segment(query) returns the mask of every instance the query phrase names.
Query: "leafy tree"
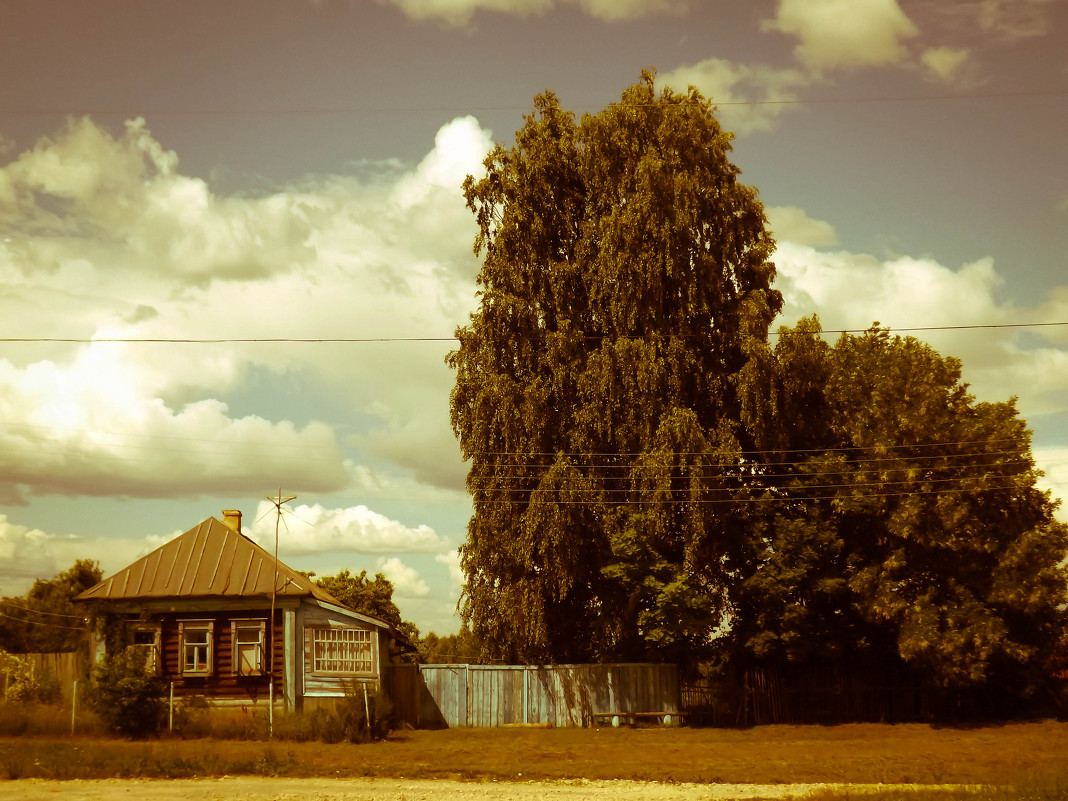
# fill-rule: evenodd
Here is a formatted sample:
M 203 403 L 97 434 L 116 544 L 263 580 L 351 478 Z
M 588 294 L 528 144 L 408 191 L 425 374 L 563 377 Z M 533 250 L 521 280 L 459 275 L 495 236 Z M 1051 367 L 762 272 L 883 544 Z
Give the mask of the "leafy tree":
M 485 160 L 486 177 L 466 179 L 464 193 L 480 227 L 474 251 L 484 254 L 479 309 L 458 333 L 459 348 L 448 357 L 457 377 L 451 400 L 451 422 L 470 467 L 468 481 L 475 509 L 460 557 L 466 580 L 461 613 L 489 657 L 532 662 L 616 658 L 672 658 L 706 647 L 722 618 L 745 544 L 745 512 L 722 502 L 747 491 L 738 454 L 753 443 L 742 418 L 763 419 L 751 408 L 767 360 L 767 328 L 782 304 L 768 257 L 773 247 L 757 192 L 737 181 L 739 171 L 728 159 L 731 135 L 721 130 L 709 102 L 696 92 L 655 91 L 653 74 L 647 73 L 614 104 L 577 122 L 551 92 L 539 95 L 512 148 L 496 147 Z
M 428 664 L 471 664 L 478 663 L 482 650 L 467 628 L 462 628 L 457 634 L 441 636 L 431 632 L 417 642 L 419 663 Z
M 1063 631 L 1068 529 L 1053 518 L 1055 504 L 1037 486 L 1029 434 L 1013 402 L 977 403 L 960 380 L 960 364 L 915 339 L 894 337 L 876 326 L 861 336 L 843 335 L 833 348 L 820 339 L 817 319 L 782 332 L 777 349 L 776 404 L 785 456 L 764 468 L 760 480 L 769 486 L 769 514 L 761 536 L 753 536 L 752 567 L 738 596 L 736 633 L 749 657 L 764 661 L 795 662 L 831 656 L 862 655 L 901 660 L 938 685 L 953 687 L 997 685 L 1023 690 L 1037 683 Z
M 101 581 L 102 573 L 97 562 L 85 559 L 76 561 L 72 567 L 49 580 L 37 579 L 24 597 L 4 597 L 0 602 L 0 649 L 13 653 L 71 652 L 87 648 L 87 637 L 83 611 L 71 603 L 71 599 Z
M 89 704 L 114 732 L 131 737 L 143 737 L 159 731 L 164 722 L 166 710 L 166 689 L 163 680 L 145 668 L 146 653 L 142 650 L 131 647 L 106 655 L 103 661 L 93 669 L 92 681 L 87 696 Z
M 368 578 L 365 570 L 356 576 L 346 569 L 333 576 L 326 576 L 315 579 L 315 584 L 326 591 L 348 608 L 377 618 L 389 623 L 398 631 L 411 641 L 418 637 L 418 628 L 412 623 L 402 619 L 400 611 L 392 599 L 394 585 L 380 573 L 376 574 L 373 580 Z

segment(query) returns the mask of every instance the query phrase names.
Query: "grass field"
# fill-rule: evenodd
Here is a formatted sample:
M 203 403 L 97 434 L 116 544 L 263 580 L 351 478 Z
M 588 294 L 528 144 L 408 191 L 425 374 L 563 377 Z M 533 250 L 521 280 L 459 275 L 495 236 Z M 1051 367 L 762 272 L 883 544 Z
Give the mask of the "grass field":
M 129 741 L 102 738 L 10 737 L 0 739 L 0 778 L 82 779 L 138 776 L 160 778 L 248 774 L 284 776 L 446 778 L 494 780 L 627 779 L 666 782 L 775 784 L 801 782 L 998 785 L 1056 788 L 1039 796 L 1056 799 L 1060 787 L 1068 797 L 1068 723 L 1042 722 L 975 728 L 935 728 L 923 725 L 770 726 L 744 730 L 672 728 L 603 729 L 463 729 L 401 732 L 381 742 L 362 745 L 222 740 L 179 740 Z

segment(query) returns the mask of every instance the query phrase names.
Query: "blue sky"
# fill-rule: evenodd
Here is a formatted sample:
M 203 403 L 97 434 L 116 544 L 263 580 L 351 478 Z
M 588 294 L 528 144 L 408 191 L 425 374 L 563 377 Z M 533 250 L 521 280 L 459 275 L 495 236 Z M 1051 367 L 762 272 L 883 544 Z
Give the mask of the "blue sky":
M 129 2 L 0 2 L 0 307 L 6 339 L 425 339 L 405 342 L 294 343 L 0 342 L 0 594 L 14 594 L 88 556 L 109 572 L 225 507 L 244 510 L 246 532 L 272 542 L 275 521 L 264 498 L 278 491 L 299 496 L 282 531 L 281 558 L 301 570 L 383 572 L 395 582 L 400 610 L 424 630 L 455 631 L 459 579 L 455 555 L 469 516 L 462 463 L 448 424 L 448 339 L 475 304 L 474 222 L 458 190 L 494 142 L 509 143 L 536 93 L 551 88 L 576 115 L 608 105 L 648 67 L 679 90 L 691 82 L 718 103 L 721 122 L 736 133 L 734 159 L 764 201 L 778 244 L 778 286 L 788 301 L 777 325 L 817 312 L 828 329 L 1011 325 L 1068 321 L 1068 2 L 1050 0 L 382 0 Z M 965 378 L 982 401 L 1018 396 L 1048 488 L 1058 497 L 1068 492 L 1068 326 L 918 332 L 942 352 L 963 359 Z

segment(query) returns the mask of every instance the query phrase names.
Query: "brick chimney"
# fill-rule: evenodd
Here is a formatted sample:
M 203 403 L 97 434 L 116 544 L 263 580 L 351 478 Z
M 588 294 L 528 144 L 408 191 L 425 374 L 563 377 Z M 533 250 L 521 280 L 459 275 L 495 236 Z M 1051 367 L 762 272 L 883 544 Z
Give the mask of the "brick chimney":
M 242 514 L 240 510 L 228 509 L 222 511 L 223 518 L 222 522 L 235 531 L 240 534 L 241 532 L 241 522 Z

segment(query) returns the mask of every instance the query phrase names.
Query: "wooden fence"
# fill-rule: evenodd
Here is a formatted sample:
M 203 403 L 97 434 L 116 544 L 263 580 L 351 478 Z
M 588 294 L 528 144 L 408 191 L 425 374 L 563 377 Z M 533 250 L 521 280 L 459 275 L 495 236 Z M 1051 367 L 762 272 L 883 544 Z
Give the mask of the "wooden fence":
M 546 667 L 526 666 L 438 665 L 391 665 L 385 685 L 394 706 L 394 715 L 416 727 L 493 727 L 515 725 L 588 726 L 600 719 L 617 715 L 678 715 L 680 709 L 678 675 L 675 665 L 641 664 L 570 665 Z
M 36 677 L 52 677 L 58 682 L 61 699 L 65 703 L 71 700 L 75 679 L 83 686 L 88 676 L 87 653 L 79 652 L 17 654 L 17 658 L 29 661 Z M 6 693 L 9 676 L 0 674 L 0 698 L 3 698 Z
M 722 726 L 741 726 L 775 724 L 825 724 L 851 722 L 902 722 L 927 721 L 938 715 L 945 702 L 920 686 L 916 678 L 903 671 L 875 666 L 855 667 L 820 666 L 786 670 L 766 669 L 751 670 L 728 679 L 690 683 L 680 688 L 681 704 L 689 722 L 699 725 Z

